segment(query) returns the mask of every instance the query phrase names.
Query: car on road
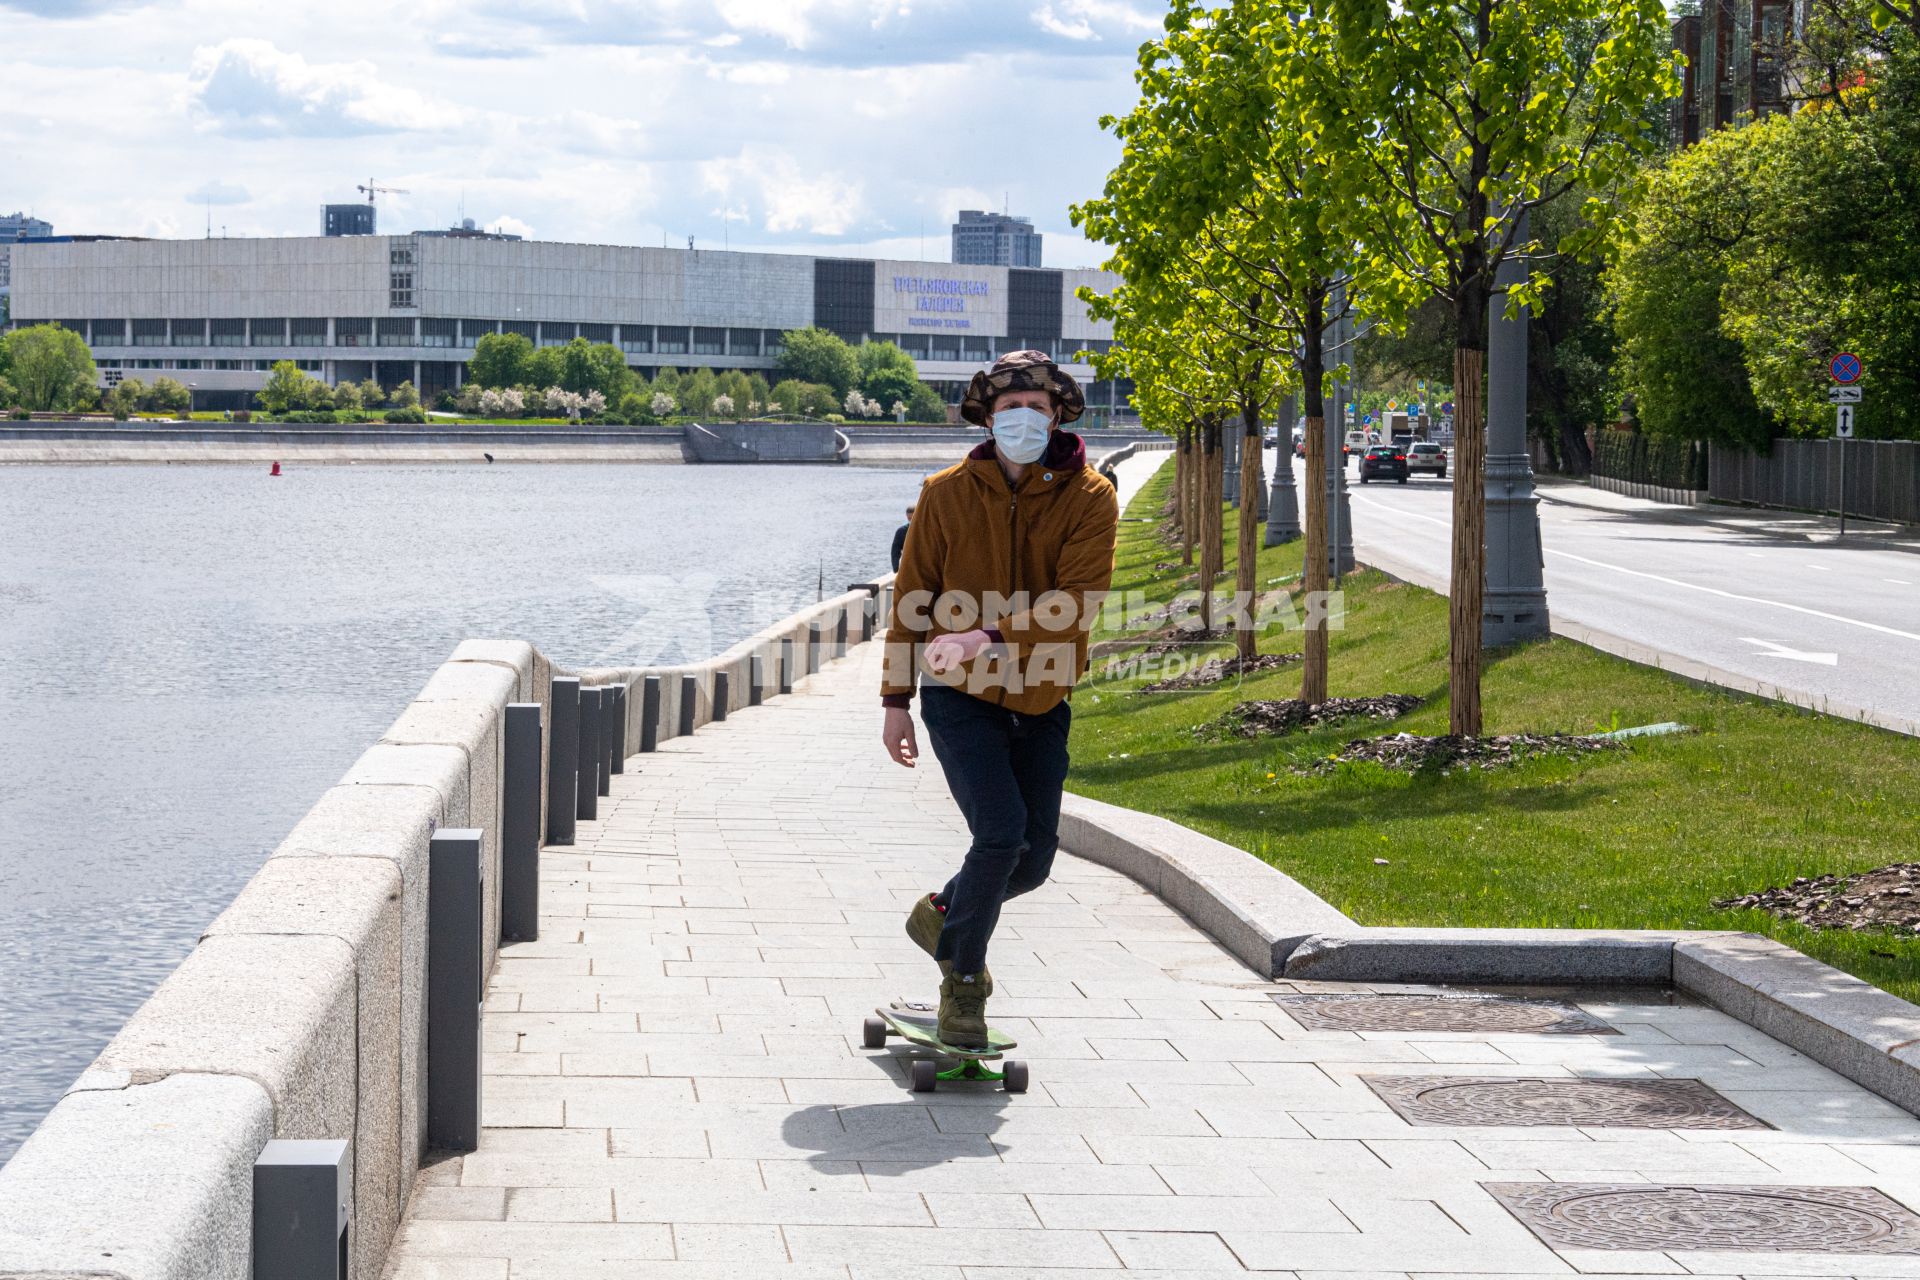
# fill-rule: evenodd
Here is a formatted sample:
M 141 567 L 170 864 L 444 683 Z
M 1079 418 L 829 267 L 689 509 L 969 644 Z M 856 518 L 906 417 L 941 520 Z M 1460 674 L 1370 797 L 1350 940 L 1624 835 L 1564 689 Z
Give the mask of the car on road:
M 1447 455 L 1445 449 L 1439 444 L 1431 442 L 1414 442 L 1407 450 L 1407 467 L 1409 472 L 1430 472 L 1440 479 L 1445 479 L 1447 472 Z
M 1368 438 L 1368 433 L 1363 430 L 1349 430 L 1344 434 L 1343 457 L 1364 452 L 1372 442 Z
M 1382 444 L 1369 447 L 1361 460 L 1359 476 L 1360 483 L 1364 484 L 1373 479 L 1392 479 L 1399 483 L 1406 484 L 1410 476 L 1407 453 L 1397 446 Z

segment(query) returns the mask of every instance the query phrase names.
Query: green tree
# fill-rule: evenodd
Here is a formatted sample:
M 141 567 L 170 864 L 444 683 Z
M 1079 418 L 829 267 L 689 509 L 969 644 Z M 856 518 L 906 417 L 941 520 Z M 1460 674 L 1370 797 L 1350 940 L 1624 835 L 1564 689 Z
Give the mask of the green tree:
M 776 363 L 776 372 L 781 379 L 796 379 L 803 382 L 821 383 L 832 387 L 836 405 L 858 381 L 859 367 L 854 350 L 848 343 L 832 332 L 817 327 L 786 332 L 783 337 L 783 349 Z
M 21 406 L 34 411 L 65 412 L 93 397 L 97 372 L 89 347 L 79 335 L 59 325 L 41 324 L 15 330 L 0 341 L 5 350 L 6 373 Z
M 696 369 L 682 379 L 677 395 L 680 411 L 697 418 L 713 416 L 713 403 L 719 392 L 717 377 L 711 368 L 702 367 Z
M 359 385 L 351 381 L 342 381 L 333 388 L 333 404 L 336 409 L 357 413 L 365 407 Z
M 1450 730 L 1464 735 L 1480 733 L 1481 618 L 1485 587 L 1485 494 L 1478 478 L 1485 464 L 1484 376 L 1489 310 L 1500 268 L 1510 260 L 1529 263 L 1527 280 L 1507 293 L 1507 307 L 1536 303 L 1548 280 L 1531 259 L 1538 242 L 1525 233 L 1527 214 L 1578 189 L 1590 192 L 1561 248 L 1576 255 L 1602 254 L 1620 233 L 1622 201 L 1659 138 L 1644 123 L 1647 103 L 1672 97 L 1678 87 L 1668 14 L 1661 0 L 1328 0 L 1307 22 L 1326 25 L 1339 62 L 1297 66 L 1302 106 L 1362 225 L 1360 239 L 1367 255 L 1450 304 L 1453 313 L 1456 458 L 1450 603 Z
M 148 389 L 139 378 L 123 378 L 104 396 L 104 406 L 116 419 L 125 420 L 142 407 Z M 5 398 L 0 396 L 0 405 L 5 405 Z
M 369 377 L 360 384 L 360 392 L 362 405 L 366 408 L 371 409 L 387 403 L 387 393 L 374 378 Z
M 892 342 L 870 341 L 856 348 L 857 383 L 865 398 L 889 407 L 896 401 L 909 401 L 919 380 L 917 366 L 912 357 Z
M 191 390 L 182 383 L 172 378 L 162 376 L 156 380 L 142 398 L 142 407 L 155 411 L 182 414 L 190 411 L 192 400 Z
M 260 403 L 269 413 L 280 415 L 305 406 L 308 394 L 308 384 L 312 381 L 291 359 L 274 362 L 268 380 L 256 395 Z
M 524 383 L 531 391 L 540 393 L 559 385 L 565 372 L 562 347 L 547 346 L 534 349 L 521 366 L 521 376 Z
M 404 380 L 395 388 L 390 398 L 393 407 L 403 409 L 420 409 L 421 401 L 418 392 L 410 380 Z
M 908 401 L 908 419 L 913 422 L 941 424 L 947 421 L 946 403 L 932 387 L 925 383 L 916 381 Z
M 747 374 L 747 395 L 749 404 L 759 406 L 751 411 L 756 415 L 767 413 L 766 407 L 770 397 L 770 389 L 767 379 L 757 371 Z
M 483 388 L 499 389 L 520 385 L 524 380 L 524 367 L 533 350 L 530 340 L 518 332 L 480 335 L 468 364 L 467 380 Z

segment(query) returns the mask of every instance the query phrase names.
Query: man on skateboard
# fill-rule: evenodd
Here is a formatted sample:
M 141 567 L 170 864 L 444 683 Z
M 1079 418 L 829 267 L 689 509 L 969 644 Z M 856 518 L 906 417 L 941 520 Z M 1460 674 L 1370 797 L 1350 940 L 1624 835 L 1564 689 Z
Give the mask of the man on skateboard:
M 921 672 L 921 718 L 972 838 L 960 869 L 944 888 L 916 899 L 905 930 L 941 967 L 938 1037 L 951 1046 L 987 1046 L 985 1005 L 993 987 L 985 956 L 1003 901 L 1044 884 L 1056 850 L 1058 817 L 1068 764 L 1069 694 L 1087 665 L 1087 635 L 1111 580 L 1118 515 L 1114 486 L 1087 465 L 1083 440 L 1060 427 L 1082 416 L 1081 387 L 1043 352 L 1028 349 L 1003 356 L 987 371 L 973 375 L 960 415 L 993 433 L 961 462 L 925 480 L 898 566 L 882 684 L 885 747 L 896 762 L 913 768 L 919 751 L 909 705 Z

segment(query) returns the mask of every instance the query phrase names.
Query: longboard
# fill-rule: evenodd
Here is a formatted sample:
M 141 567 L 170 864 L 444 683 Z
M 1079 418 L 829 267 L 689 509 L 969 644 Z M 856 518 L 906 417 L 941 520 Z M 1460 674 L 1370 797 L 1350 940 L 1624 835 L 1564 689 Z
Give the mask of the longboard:
M 877 1017 L 867 1019 L 863 1028 L 863 1042 L 867 1048 L 883 1048 L 890 1033 L 946 1057 L 959 1060 L 958 1066 L 942 1071 L 933 1059 L 915 1059 L 911 1068 L 912 1089 L 917 1092 L 932 1092 L 939 1081 L 980 1080 L 1004 1082 L 1008 1092 L 1026 1092 L 1028 1077 L 1026 1063 L 1007 1059 L 1002 1070 L 996 1072 L 984 1064 L 1000 1059 L 1018 1043 L 1011 1037 L 989 1027 L 987 1048 L 947 1045 L 936 1034 L 937 1008 L 926 1003 L 898 1000 L 876 1010 Z

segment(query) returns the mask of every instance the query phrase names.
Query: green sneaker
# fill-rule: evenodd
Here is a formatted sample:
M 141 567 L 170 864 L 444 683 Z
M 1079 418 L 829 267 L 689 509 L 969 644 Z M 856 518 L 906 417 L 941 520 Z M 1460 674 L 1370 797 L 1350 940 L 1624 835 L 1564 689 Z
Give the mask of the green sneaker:
M 944 914 L 935 907 L 930 894 L 917 898 L 907 919 L 905 929 L 909 938 L 930 956 L 934 956 L 944 924 Z
M 940 1000 L 936 1033 L 941 1042 L 957 1047 L 986 1049 L 988 1043 L 987 1026 L 984 1011 L 990 988 L 981 975 L 961 975 L 948 973 L 940 987 Z

